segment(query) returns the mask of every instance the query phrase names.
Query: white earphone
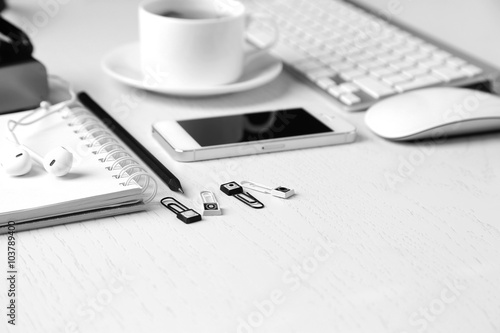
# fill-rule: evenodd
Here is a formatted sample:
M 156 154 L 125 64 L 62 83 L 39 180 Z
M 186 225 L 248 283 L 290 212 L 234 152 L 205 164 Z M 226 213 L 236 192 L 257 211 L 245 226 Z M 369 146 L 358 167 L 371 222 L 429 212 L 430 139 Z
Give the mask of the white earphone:
M 0 164 L 4 170 L 8 175 L 15 176 L 20 176 L 26 174 L 31 170 L 32 166 L 32 160 L 29 154 L 23 149 L 17 146 L 17 148 L 3 154 Z
M 62 146 L 57 147 L 51 150 L 43 157 L 38 154 L 20 142 L 14 132 L 15 128 L 20 125 L 25 126 L 35 123 L 48 116 L 60 111 L 75 100 L 75 94 L 67 83 L 70 95 L 70 99 L 52 106 L 47 102 L 42 102 L 39 107 L 17 121 L 11 120 L 8 123 L 8 128 L 15 142 L 15 147 L 4 154 L 0 159 L 0 166 L 2 166 L 6 173 L 12 176 L 21 176 L 30 172 L 34 161 L 43 167 L 48 173 L 59 177 L 68 174 L 73 164 L 73 154 Z M 26 120 L 40 110 L 46 111 L 43 115 L 31 121 Z
M 42 157 L 27 147 L 25 146 L 18 146 L 2 156 L 0 163 L 6 173 L 12 176 L 21 176 L 30 172 L 34 161 L 44 168 L 48 173 L 59 177 L 68 174 L 73 164 L 73 154 L 61 146 L 55 148 L 50 151 L 43 157 Z

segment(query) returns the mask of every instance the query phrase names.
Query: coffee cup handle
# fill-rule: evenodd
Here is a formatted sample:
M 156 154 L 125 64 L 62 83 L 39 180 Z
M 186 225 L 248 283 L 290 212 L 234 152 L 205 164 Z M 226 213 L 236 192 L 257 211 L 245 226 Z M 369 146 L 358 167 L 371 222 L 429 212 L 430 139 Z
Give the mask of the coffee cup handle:
M 266 53 L 273 47 L 276 45 L 279 39 L 279 30 L 277 25 L 274 21 L 272 17 L 266 15 L 256 14 L 249 14 L 247 17 L 247 29 L 254 22 L 258 20 L 265 20 L 269 22 L 272 27 L 274 31 L 274 36 L 267 44 L 263 46 L 255 45 L 255 43 L 250 42 L 247 36 L 247 40 L 258 49 L 246 53 L 244 61 L 246 65 L 257 58 Z

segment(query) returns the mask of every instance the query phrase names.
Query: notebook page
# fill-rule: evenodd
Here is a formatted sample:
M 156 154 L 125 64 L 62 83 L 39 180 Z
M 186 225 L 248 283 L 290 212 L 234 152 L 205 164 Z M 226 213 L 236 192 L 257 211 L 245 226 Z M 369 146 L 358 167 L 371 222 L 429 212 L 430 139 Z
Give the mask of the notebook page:
M 141 200 L 141 188 L 134 183 L 128 186 L 123 185 L 124 179 L 117 179 L 112 176 L 119 172 L 106 170 L 106 165 L 98 160 L 100 156 L 93 154 L 86 144 L 61 117 L 59 113 L 50 116 L 32 125 L 17 127 L 16 133 L 20 141 L 34 151 L 43 156 L 54 147 L 61 145 L 74 154 L 74 161 L 73 167 L 68 175 L 61 177 L 55 177 L 45 172 L 42 166 L 35 164 L 29 174 L 18 177 L 11 177 L 0 170 L 0 222 L 22 220 L 63 214 L 95 208 L 100 208 L 121 203 Z M 8 138 L 7 120 L 20 118 L 26 113 L 17 113 L 0 116 L 0 133 Z M 12 148 L 3 140 L 0 147 L 2 152 Z

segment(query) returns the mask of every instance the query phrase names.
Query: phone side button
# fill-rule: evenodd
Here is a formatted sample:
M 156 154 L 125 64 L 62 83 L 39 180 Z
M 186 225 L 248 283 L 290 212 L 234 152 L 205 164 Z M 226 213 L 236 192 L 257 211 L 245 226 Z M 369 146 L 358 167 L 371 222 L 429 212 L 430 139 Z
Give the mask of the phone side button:
M 285 144 L 270 144 L 272 145 L 268 145 L 262 146 L 262 150 L 267 151 L 275 150 L 284 148 L 285 146 Z

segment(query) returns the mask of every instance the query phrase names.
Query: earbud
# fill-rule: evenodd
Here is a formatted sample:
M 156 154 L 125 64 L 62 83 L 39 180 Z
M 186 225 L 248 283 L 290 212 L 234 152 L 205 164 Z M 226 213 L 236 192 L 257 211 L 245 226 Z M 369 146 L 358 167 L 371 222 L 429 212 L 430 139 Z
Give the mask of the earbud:
M 49 173 L 59 177 L 63 176 L 69 173 L 72 167 L 73 161 L 73 154 L 61 146 L 53 149 L 45 155 L 43 163 L 45 170 Z
M 60 146 L 53 149 L 46 154 L 43 158 L 39 155 L 33 151 L 26 147 L 24 147 L 30 154 L 34 161 L 43 166 L 46 171 L 50 174 L 60 177 L 68 174 L 72 166 L 73 162 L 73 154 L 61 146 Z
M 26 174 L 31 170 L 32 166 L 32 160 L 28 152 L 20 147 L 16 147 L 3 156 L 0 162 L 0 164 L 7 174 L 13 176 L 20 176 Z
M 15 134 L 15 130 L 17 126 L 27 126 L 38 122 L 43 119 L 60 111 L 75 101 L 76 96 L 69 83 L 67 83 L 70 98 L 53 106 L 48 101 L 42 101 L 39 107 L 26 114 L 18 120 L 9 120 L 7 126 L 14 142 L 9 142 L 16 146 L 9 152 L 0 157 L 0 166 L 5 169 L 6 173 L 13 176 L 18 176 L 26 174 L 31 170 L 33 160 L 41 165 L 48 173 L 59 177 L 68 174 L 73 165 L 73 154 L 61 146 L 51 150 L 42 158 L 38 154 L 22 144 Z M 40 111 L 44 111 L 37 118 L 33 119 L 33 115 Z M 63 79 L 58 80 L 65 82 Z M 2 22 L 0 19 L 0 26 Z
M 4 169 L 6 173 L 12 176 L 19 176 L 27 174 L 32 169 L 32 161 L 34 161 L 41 165 L 50 174 L 60 177 L 69 173 L 73 163 L 73 154 L 61 146 L 53 149 L 46 154 L 43 158 L 39 155 L 25 146 L 18 146 L 3 157 L 0 164 Z

